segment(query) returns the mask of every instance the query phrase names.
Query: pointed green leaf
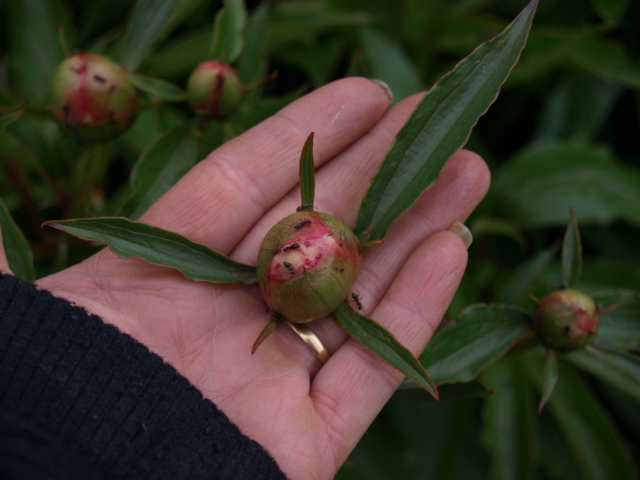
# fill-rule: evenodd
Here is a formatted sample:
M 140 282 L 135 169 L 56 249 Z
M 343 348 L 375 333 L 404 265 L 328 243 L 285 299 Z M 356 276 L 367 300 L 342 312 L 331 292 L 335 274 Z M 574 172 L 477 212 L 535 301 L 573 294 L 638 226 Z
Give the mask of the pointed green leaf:
M 0 224 L 2 236 L 0 241 L 3 241 L 6 255 L 11 271 L 18 277 L 24 280 L 31 281 L 35 280 L 35 272 L 33 262 L 33 255 L 29 245 L 24 235 L 12 217 L 4 203 L 0 198 Z
M 574 210 L 571 208 L 570 218 L 563 241 L 562 254 L 562 280 L 565 287 L 570 288 L 574 286 L 578 280 L 582 269 L 582 246 L 577 218 Z
M 525 301 L 531 305 L 531 301 L 527 296 L 533 293 L 536 283 L 542 273 L 551 263 L 557 252 L 557 247 L 551 247 L 540 252 L 525 261 L 522 265 L 518 266 L 508 280 L 504 282 L 504 286 L 496 296 L 496 302 L 514 304 Z
M 640 292 L 625 290 L 605 292 L 593 295 L 594 299 L 603 311 L 600 316 L 600 323 L 598 329 L 598 335 L 596 342 L 610 343 L 621 349 L 640 351 Z M 619 307 L 608 310 L 608 308 L 619 304 Z
M 11 107 L 7 109 L 0 109 L 0 134 L 2 134 L 6 128 L 21 118 L 24 112 L 24 108 L 18 107 Z
M 629 352 L 604 349 L 591 345 L 586 348 L 587 352 L 604 363 L 635 380 L 640 388 L 640 357 Z
M 4 55 L 12 60 L 7 62 L 12 84 L 17 90 L 21 98 L 36 106 L 45 106 L 49 95 L 49 84 L 53 73 L 59 63 L 66 57 L 59 40 L 59 26 L 69 27 L 71 15 L 66 2 L 53 2 L 46 0 L 27 0 L 17 2 L 4 2 L 2 10 L 3 14 L 3 36 L 8 42 Z
M 238 61 L 238 73 L 243 84 L 250 84 L 258 81 L 267 76 L 267 41 L 269 21 L 267 2 L 263 2 L 252 11 L 247 25 L 245 43 Z
M 326 38 L 319 39 L 311 44 L 301 42 L 290 45 L 278 50 L 276 57 L 279 61 L 282 61 L 291 66 L 299 68 L 307 77 L 310 83 L 313 88 L 318 88 L 330 82 L 334 77 L 344 59 L 345 48 L 347 45 L 342 37 L 337 35 L 333 35 Z
M 483 442 L 490 454 L 492 479 L 514 479 L 525 480 L 531 478 L 534 464 L 535 430 L 534 410 L 532 406 L 532 397 L 528 383 L 519 362 L 511 360 L 503 360 L 492 366 L 482 373 L 482 379 L 485 384 L 493 389 L 493 394 L 485 399 L 483 410 Z
M 170 23 L 179 0 L 138 0 L 135 5 L 125 37 L 122 58 L 122 62 L 131 70 L 136 70 L 141 63 L 156 44 L 163 34 L 165 30 Z
M 315 171 L 313 151 L 313 143 L 314 133 L 312 132 L 304 144 L 300 160 L 300 171 L 301 203 L 301 209 L 308 210 L 312 210 L 314 201 L 315 189 Z
M 624 442 L 611 419 L 595 397 L 576 373 L 570 368 L 560 364 L 559 379 L 556 389 L 548 404 L 548 408 L 560 427 L 565 438 L 583 471 L 574 473 L 575 477 L 595 480 L 607 480 L 611 479 L 630 480 L 637 478 Z M 528 365 L 530 377 L 541 387 L 542 381 L 538 370 L 541 366 L 536 362 L 532 362 Z
M 542 396 L 538 408 L 538 412 L 540 413 L 549 400 L 556 386 L 558 379 L 558 354 L 554 349 L 548 348 L 546 352 L 546 356 L 543 373 L 543 381 Z
M 582 225 L 592 223 L 607 224 L 619 218 L 639 226 L 640 222 L 640 209 L 636 208 L 640 201 L 640 173 L 618 161 L 606 147 L 589 143 L 570 141 L 549 141 L 531 144 L 502 166 L 495 174 L 491 192 L 493 203 L 500 214 L 524 228 L 535 228 L 567 225 L 566 212 L 573 208 Z
M 576 66 L 611 83 L 619 83 L 634 90 L 640 88 L 640 69 L 636 61 L 631 58 L 627 49 L 622 43 L 598 38 L 591 37 L 585 39 L 579 46 L 571 51 L 568 60 Z
M 130 80 L 136 88 L 162 100 L 166 102 L 180 102 L 186 100 L 186 93 L 183 89 L 172 83 L 162 79 L 134 74 L 130 75 Z
M 347 29 L 357 26 L 362 26 L 371 24 L 376 20 L 375 16 L 367 12 L 352 12 L 328 8 L 323 2 L 278 2 L 270 16 L 270 28 L 269 45 L 271 50 L 279 48 L 286 44 L 299 42 L 311 35 L 317 35 L 342 28 Z
M 630 0 L 591 0 L 591 4 L 602 20 L 609 22 L 615 22 L 621 19 L 631 3 Z
M 458 64 L 456 68 L 437 83 L 422 100 L 396 138 L 379 172 L 374 179 L 362 203 L 354 230 L 361 242 L 383 239 L 392 223 L 415 203 L 418 198 L 427 188 L 435 183 L 447 160 L 466 143 L 471 131 L 478 119 L 495 100 L 503 83 L 516 63 L 525 44 L 538 0 L 533 0 L 513 22 L 496 38 L 482 45 Z
M 373 320 L 352 310 L 346 300 L 332 313 L 347 332 L 375 354 L 408 377 L 414 380 L 434 397 L 439 400 L 437 388 L 421 364 L 419 360 L 414 357 L 410 351 L 397 341 L 393 335 Z
M 148 75 L 165 79 L 177 80 L 187 76 L 192 72 L 195 67 L 207 57 L 211 41 L 212 32 L 210 26 L 206 26 L 185 33 L 181 35 L 172 36 L 163 43 L 162 47 L 156 51 L 146 59 L 140 71 Z
M 562 357 L 576 367 L 593 376 L 605 384 L 614 388 L 640 403 L 640 381 L 624 373 L 619 369 L 613 367 L 596 356 L 588 353 L 584 350 L 580 350 L 565 355 Z
M 275 315 L 273 315 L 271 319 L 261 332 L 254 342 L 252 348 L 251 353 L 254 354 L 263 342 L 274 332 L 276 328 L 283 323 L 282 320 Z
M 45 224 L 87 240 L 105 242 L 115 253 L 124 258 L 141 258 L 153 264 L 162 265 L 177 269 L 191 280 L 224 283 L 231 282 L 235 283 L 252 284 L 257 282 L 255 267 L 235 262 L 223 255 L 176 233 L 124 218 L 110 217 L 46 222 Z
M 435 334 L 420 358 L 423 364 L 437 384 L 445 383 L 466 382 L 475 379 L 482 370 L 505 355 L 515 343 L 533 334 L 531 317 L 523 310 L 506 305 L 476 305 L 466 308 L 460 318 L 446 326 Z
M 132 173 L 132 187 L 134 191 L 134 197 L 121 213 L 133 219 L 137 219 L 158 199 L 167 191 L 196 163 L 198 151 L 198 141 L 189 125 L 182 125 L 170 130 L 159 137 L 143 151 Z
M 358 31 L 363 53 L 370 70 L 370 77 L 385 81 L 393 93 L 395 103 L 411 95 L 424 90 L 424 86 L 416 66 L 398 42 L 385 34 L 382 30 L 372 27 L 361 27 Z
M 475 381 L 453 384 L 444 384 L 438 386 L 439 400 L 449 400 L 462 398 L 485 397 L 492 395 L 493 389 L 489 389 L 479 382 Z M 397 401 L 435 401 L 434 397 L 428 393 L 425 389 L 418 385 L 412 380 L 406 379 L 394 394 L 392 400 Z
M 215 60 L 221 60 L 227 63 L 232 63 L 237 59 L 242 50 L 244 29 L 246 25 L 247 15 L 243 0 L 225 0 L 224 6 L 217 14 L 215 18 L 211 52 L 211 57 Z

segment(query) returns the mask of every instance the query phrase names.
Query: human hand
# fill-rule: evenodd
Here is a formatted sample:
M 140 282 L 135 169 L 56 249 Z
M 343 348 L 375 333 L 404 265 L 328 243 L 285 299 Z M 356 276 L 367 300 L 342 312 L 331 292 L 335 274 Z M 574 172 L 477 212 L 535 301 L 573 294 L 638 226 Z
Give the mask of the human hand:
M 179 272 L 137 260 L 124 260 L 105 249 L 78 265 L 38 281 L 39 286 L 84 307 L 129 334 L 170 363 L 216 405 L 247 435 L 263 445 L 290 478 L 332 478 L 404 377 L 353 339 L 331 317 L 314 322 L 310 326 L 333 354 L 324 367 L 291 329 L 279 327 L 252 357 L 251 344 L 269 320 L 257 286 L 195 282 L 185 279 Z M 354 225 L 360 202 L 398 132 L 421 97 L 412 97 L 388 110 L 388 97 L 378 85 L 366 79 L 350 78 L 330 84 L 289 105 L 278 114 L 213 152 L 193 169 L 146 213 L 142 221 L 179 233 L 243 263 L 254 264 L 262 238 L 277 221 L 294 212 L 299 203 L 298 162 L 302 145 L 309 134 L 315 131 L 314 152 L 316 163 L 316 208 Z M 424 348 L 451 301 L 466 266 L 467 255 L 464 243 L 447 229 L 456 221 L 464 221 L 486 193 L 490 179 L 485 163 L 474 153 L 460 150 L 448 163 L 436 184 L 393 226 L 383 244 L 367 251 L 354 291 L 360 292 L 366 315 L 374 318 L 417 356 Z

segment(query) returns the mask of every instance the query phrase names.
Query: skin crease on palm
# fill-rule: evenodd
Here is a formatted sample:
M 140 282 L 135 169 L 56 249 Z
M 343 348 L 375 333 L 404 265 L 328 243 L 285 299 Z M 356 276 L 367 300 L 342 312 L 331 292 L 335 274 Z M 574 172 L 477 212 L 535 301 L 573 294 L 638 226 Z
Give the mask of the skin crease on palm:
M 348 336 L 333 318 L 326 318 L 309 324 L 333 355 L 323 367 L 294 332 L 281 325 L 252 356 L 250 346 L 269 320 L 258 287 L 188 281 L 177 271 L 138 260 L 122 260 L 106 248 L 80 264 L 40 280 L 36 284 L 83 307 L 137 339 L 174 366 L 223 411 L 244 433 L 264 446 L 291 479 L 331 479 L 404 377 Z M 353 227 L 361 200 L 397 134 L 422 96 L 411 97 L 390 108 L 388 96 L 378 84 L 364 78 L 348 78 L 331 83 L 301 98 L 271 118 L 214 151 L 187 174 L 143 216 L 142 221 L 177 232 L 244 263 L 255 265 L 258 249 L 266 232 L 279 220 L 294 212 L 300 201 L 297 165 L 306 136 L 315 131 L 316 209 L 337 216 Z M 489 172 L 484 162 L 475 153 L 460 151 L 449 160 L 437 184 L 425 192 L 415 206 L 394 224 L 383 244 L 366 251 L 362 268 L 353 291 L 358 292 L 366 314 L 388 329 L 417 356 L 423 349 L 448 308 L 466 267 L 467 253 L 464 243 L 447 229 L 456 221 L 464 221 L 482 199 L 489 186 Z M 8 269 L 4 255 L 0 255 L 0 268 Z

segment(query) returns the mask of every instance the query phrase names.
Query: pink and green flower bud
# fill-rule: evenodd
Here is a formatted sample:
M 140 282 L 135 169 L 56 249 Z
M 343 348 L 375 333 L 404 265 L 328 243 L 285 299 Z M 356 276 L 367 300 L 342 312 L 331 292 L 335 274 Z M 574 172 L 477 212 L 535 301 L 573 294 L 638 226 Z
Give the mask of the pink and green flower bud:
M 562 352 L 566 352 L 582 348 L 591 343 L 597 335 L 597 330 L 599 323 L 599 316 L 597 304 L 587 295 L 579 291 L 571 289 L 562 289 L 545 296 L 539 303 L 536 315 L 536 329 L 542 342 L 546 345 Z
M 112 139 L 127 129 L 135 119 L 139 108 L 137 93 L 126 71 L 112 60 L 97 54 L 78 53 L 64 60 L 54 72 L 51 82 L 51 107 L 61 126 L 79 140 L 86 141 L 103 141 Z
M 230 65 L 214 61 L 207 61 L 198 65 L 190 76 L 187 85 L 187 97 L 189 103 L 198 115 L 223 119 L 235 112 L 241 100 L 243 92 L 243 86 L 235 69 Z
M 331 313 L 346 299 L 358 275 L 361 259 L 361 253 L 357 237 L 342 221 L 328 214 L 302 211 L 285 218 L 274 226 L 265 237 L 259 251 L 257 273 L 263 296 L 267 304 L 275 314 L 292 323 L 304 323 L 319 319 Z

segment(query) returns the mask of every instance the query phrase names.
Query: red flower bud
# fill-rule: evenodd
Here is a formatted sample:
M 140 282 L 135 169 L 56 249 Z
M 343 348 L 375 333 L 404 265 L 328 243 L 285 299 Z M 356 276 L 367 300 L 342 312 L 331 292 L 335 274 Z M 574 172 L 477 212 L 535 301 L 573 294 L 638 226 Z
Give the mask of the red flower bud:
M 111 60 L 100 55 L 79 53 L 68 58 L 59 65 L 53 75 L 51 82 L 51 90 L 52 110 L 62 127 L 79 140 L 90 141 L 104 141 L 115 137 L 127 129 L 136 117 L 139 106 L 136 91 L 124 69 Z
M 579 349 L 589 344 L 596 338 L 599 321 L 599 317 L 597 305 L 590 297 L 579 291 L 571 289 L 562 289 L 545 296 L 539 303 L 536 316 L 536 329 L 542 342 L 548 346 L 563 352 Z
M 236 71 L 232 66 L 215 61 L 207 61 L 198 65 L 189 78 L 187 85 L 187 93 L 188 101 L 197 114 L 222 119 L 235 112 L 240 102 L 243 91 L 242 84 Z
M 277 314 L 287 321 L 295 323 L 303 323 L 321 318 L 331 313 L 346 299 L 359 272 L 361 256 L 357 237 L 342 221 L 328 214 L 302 211 L 285 218 L 274 226 L 265 237 L 259 251 L 257 273 L 263 296 L 268 306 Z

